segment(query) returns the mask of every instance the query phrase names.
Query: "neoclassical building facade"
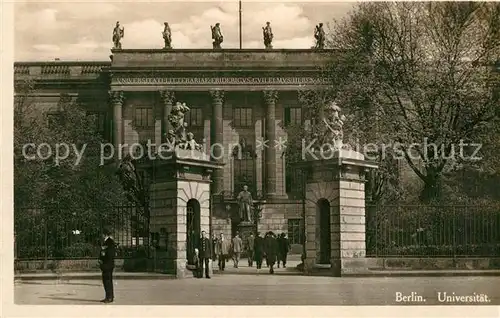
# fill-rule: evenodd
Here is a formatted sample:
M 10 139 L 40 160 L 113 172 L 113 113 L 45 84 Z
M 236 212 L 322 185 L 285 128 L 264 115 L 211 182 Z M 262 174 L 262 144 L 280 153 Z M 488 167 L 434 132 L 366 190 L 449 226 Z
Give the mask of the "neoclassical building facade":
M 214 149 L 225 165 L 213 177 L 213 194 L 222 193 L 230 201 L 242 189 L 243 185 L 247 184 L 253 194 L 266 199 L 259 227 L 260 231 L 288 232 L 292 243 L 300 244 L 302 212 L 300 205 L 291 196 L 294 185 L 285 168 L 282 143 L 286 138 L 285 125 L 292 123 L 307 126 L 310 122 L 299 102 L 299 95 L 303 90 L 317 89 L 326 84 L 320 76 L 320 68 L 331 58 L 332 51 L 307 49 L 302 50 L 256 50 L 239 49 L 209 50 L 205 49 L 147 50 L 124 49 L 112 51 L 111 61 L 84 61 L 16 62 L 14 66 L 15 81 L 33 80 L 36 84 L 34 94 L 39 108 L 48 114 L 56 113 L 60 97 L 69 95 L 85 106 L 88 112 L 98 118 L 96 128 L 118 149 L 120 145 L 142 144 L 150 140 L 155 146 L 162 143 L 169 128 L 168 115 L 176 102 L 186 103 L 190 108 L 186 120 L 198 143 L 203 143 L 206 149 L 215 144 L 223 145 Z M 231 222 L 220 219 L 213 222 L 214 230 L 231 234 Z

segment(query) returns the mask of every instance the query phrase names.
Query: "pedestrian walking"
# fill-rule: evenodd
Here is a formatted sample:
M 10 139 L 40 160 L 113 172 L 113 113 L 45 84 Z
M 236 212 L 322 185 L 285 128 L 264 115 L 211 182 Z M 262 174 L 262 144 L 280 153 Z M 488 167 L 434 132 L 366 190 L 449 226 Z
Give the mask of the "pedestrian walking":
M 270 269 L 270 274 L 274 274 L 274 266 L 276 261 L 278 249 L 278 246 L 277 241 L 275 235 L 271 230 L 266 236 L 265 240 L 266 262 Z
M 280 266 L 280 261 L 282 262 L 283 266 L 283 268 L 286 268 L 287 256 L 290 250 L 291 250 L 291 246 L 289 241 L 285 233 L 282 233 L 278 241 L 278 245 L 279 253 L 278 252 L 279 257 L 277 265 L 278 269 Z
M 105 292 L 105 298 L 100 302 L 106 303 L 110 303 L 114 301 L 113 273 L 115 265 L 116 245 L 112 237 L 111 236 L 111 232 L 107 229 L 103 229 L 103 243 L 99 257 L 99 262 L 100 268 L 102 272 L 102 279 L 103 285 Z
M 261 269 L 262 267 L 262 263 L 264 251 L 264 240 L 261 236 L 258 232 L 254 242 L 254 258 L 256 262 L 257 269 Z
M 253 233 L 251 233 L 247 239 L 246 242 L 246 248 L 248 259 L 248 263 L 249 267 L 253 267 L 254 255 L 255 243 L 255 239 Z
M 209 268 L 210 259 L 212 255 L 211 250 L 211 244 L 210 239 L 206 237 L 206 232 L 202 230 L 198 249 L 199 251 L 199 255 L 201 271 L 203 271 L 203 267 L 204 269 L 206 279 L 210 279 Z
M 238 265 L 240 261 L 241 250 L 243 249 L 243 243 L 240 237 L 240 233 L 238 232 L 235 233 L 237 234 L 233 237 L 233 241 L 231 247 L 231 248 L 233 252 L 233 258 L 234 268 L 238 268 Z
M 236 234 L 234 238 L 232 240 L 232 247 L 233 257 L 234 267 L 237 268 L 238 268 L 239 261 L 242 249 L 242 241 L 240 237 L 239 236 L 239 232 L 236 232 Z
M 199 253 L 199 249 L 195 247 L 193 259 L 194 271 L 194 276 L 197 278 L 202 278 L 203 276 L 203 267 L 200 262 Z
M 212 239 L 211 243 L 212 243 L 211 249 L 212 255 L 212 260 L 215 262 L 217 259 L 217 246 L 218 240 L 214 232 L 212 235 Z
M 220 236 L 217 242 L 217 248 L 218 266 L 220 271 L 224 271 L 225 269 L 225 265 L 226 261 L 228 258 L 231 244 L 229 240 L 226 240 L 223 234 L 224 233 L 220 233 Z

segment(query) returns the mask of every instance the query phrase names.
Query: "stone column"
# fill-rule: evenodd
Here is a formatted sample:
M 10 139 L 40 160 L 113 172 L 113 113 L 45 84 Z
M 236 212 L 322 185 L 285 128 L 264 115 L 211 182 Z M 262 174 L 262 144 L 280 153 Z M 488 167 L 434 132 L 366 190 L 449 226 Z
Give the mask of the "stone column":
M 265 148 L 265 160 L 266 196 L 270 198 L 276 196 L 276 184 L 277 180 L 276 175 L 276 152 L 275 148 L 276 130 L 276 123 L 275 104 L 278 96 L 277 91 L 272 90 L 268 90 L 263 92 L 266 111 L 265 124 L 265 138 L 268 142 L 268 147 Z
M 168 132 L 171 128 L 170 127 L 170 123 L 168 119 L 168 117 L 171 112 L 173 105 L 173 103 L 175 96 L 174 92 L 170 91 L 160 91 L 160 95 L 163 102 L 163 117 L 162 142 L 166 141 L 166 137 Z
M 113 140 L 115 148 L 115 151 L 119 151 L 120 146 L 123 142 L 123 107 L 124 95 L 123 91 L 110 91 L 109 94 L 110 99 L 113 109 Z
M 224 91 L 218 90 L 211 90 L 210 93 L 212 100 L 212 110 L 211 129 L 210 148 L 211 154 L 211 158 L 219 162 L 224 162 L 222 156 L 226 155 L 221 147 L 212 145 L 216 144 L 223 145 L 223 111 Z M 221 192 L 224 188 L 224 176 L 223 169 L 216 169 L 213 174 L 212 193 L 217 194 Z

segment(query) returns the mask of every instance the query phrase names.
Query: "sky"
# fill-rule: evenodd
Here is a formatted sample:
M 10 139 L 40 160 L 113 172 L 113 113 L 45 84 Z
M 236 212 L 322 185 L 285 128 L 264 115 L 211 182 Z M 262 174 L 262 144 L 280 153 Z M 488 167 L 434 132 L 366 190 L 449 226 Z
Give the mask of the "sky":
M 223 48 L 239 48 L 238 21 L 238 1 L 201 2 L 137 3 L 115 2 L 68 2 L 16 3 L 15 8 L 15 60 L 19 61 L 68 60 L 97 60 L 108 61 L 112 45 L 112 31 L 117 20 L 125 29 L 125 36 L 122 40 L 122 49 L 159 49 L 163 47 L 162 31 L 164 22 L 169 22 L 172 32 L 172 48 L 212 48 L 210 25 L 220 22 L 224 38 Z M 264 48 L 262 37 L 262 28 L 267 21 L 271 22 L 274 35 L 273 48 L 310 48 L 314 43 L 313 33 L 315 25 L 321 22 L 325 24 L 344 17 L 353 7 L 354 2 L 336 2 L 324 3 L 271 2 L 263 3 L 242 1 L 242 30 L 243 48 Z

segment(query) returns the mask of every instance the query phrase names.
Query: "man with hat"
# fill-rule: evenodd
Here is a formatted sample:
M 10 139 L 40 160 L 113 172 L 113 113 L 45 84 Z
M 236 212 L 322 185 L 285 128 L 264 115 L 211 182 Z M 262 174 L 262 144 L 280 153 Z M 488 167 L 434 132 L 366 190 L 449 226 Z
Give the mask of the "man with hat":
M 271 231 L 266 234 L 265 243 L 266 261 L 270 269 L 270 274 L 274 274 L 274 266 L 276 262 L 277 255 L 278 249 L 278 245 L 275 234 Z
M 257 232 L 257 235 L 254 241 L 254 258 L 256 262 L 257 269 L 261 269 L 262 265 L 264 250 L 264 240 L 261 236 L 259 232 Z

